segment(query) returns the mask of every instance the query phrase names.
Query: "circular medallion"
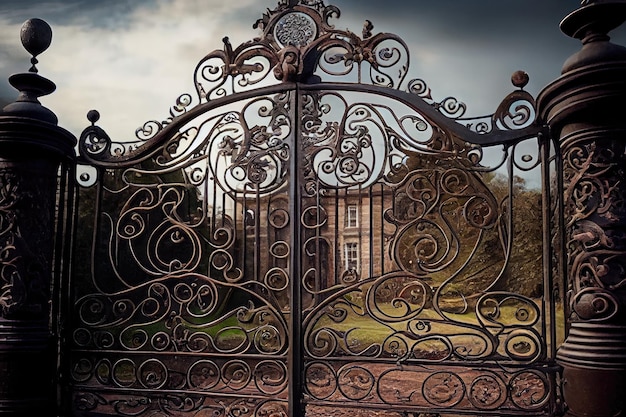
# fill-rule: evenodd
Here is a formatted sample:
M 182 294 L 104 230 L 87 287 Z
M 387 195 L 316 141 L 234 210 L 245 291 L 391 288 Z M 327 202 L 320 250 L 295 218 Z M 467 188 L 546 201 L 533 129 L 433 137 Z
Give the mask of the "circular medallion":
M 468 394 L 470 402 L 476 407 L 480 409 L 496 409 L 502 405 L 506 400 L 507 388 L 504 382 L 498 377 L 494 375 L 482 375 L 475 379 L 472 383 Z
M 307 45 L 317 36 L 317 28 L 313 19 L 307 14 L 300 12 L 294 12 L 284 15 L 275 26 L 274 33 L 275 38 L 282 47 L 290 45 L 298 47 L 302 47 Z
M 509 382 L 511 399 L 516 406 L 524 410 L 531 410 L 540 408 L 544 406 L 546 401 L 549 397 L 550 391 L 549 385 L 544 375 L 536 371 L 521 371 L 513 376 L 512 380 Z
M 187 382 L 189 387 L 193 389 L 208 390 L 216 386 L 220 380 L 221 376 L 220 370 L 215 362 L 208 360 L 199 360 L 190 367 L 187 373 Z
M 376 383 L 376 379 L 369 370 L 359 366 L 347 366 L 338 373 L 338 386 L 341 393 L 347 398 L 354 401 L 358 401 L 367 397 L 372 391 Z
M 425 380 L 422 388 L 424 397 L 430 404 L 440 407 L 452 407 L 458 404 L 462 400 L 465 393 L 465 387 L 462 380 L 456 375 L 450 372 L 439 372 L 430 376 Z
M 309 365 L 306 370 L 306 387 L 309 394 L 318 400 L 326 399 L 336 392 L 337 388 L 337 382 L 335 372 L 328 364 L 321 362 L 317 362 Z

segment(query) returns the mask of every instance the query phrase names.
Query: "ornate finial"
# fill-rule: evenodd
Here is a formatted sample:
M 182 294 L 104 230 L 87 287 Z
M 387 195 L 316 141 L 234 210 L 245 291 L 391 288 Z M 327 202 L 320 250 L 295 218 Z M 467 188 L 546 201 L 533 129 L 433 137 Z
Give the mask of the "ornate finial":
M 48 49 L 52 40 L 52 28 L 44 21 L 38 18 L 34 18 L 26 21 L 22 26 L 20 36 L 23 47 L 32 55 L 31 61 L 32 65 L 28 72 L 38 73 L 36 66 L 38 62 L 36 57 Z
M 519 70 L 515 72 L 514 72 L 511 77 L 511 81 L 514 86 L 519 88 L 522 90 L 528 84 L 529 80 L 529 76 L 526 72 Z
M 562 74 L 584 66 L 622 60 L 626 58 L 626 48 L 611 43 L 609 33 L 626 21 L 626 0 L 582 0 L 582 6 L 565 17 L 560 25 L 562 32 L 569 36 L 580 40 L 583 45 L 582 50 L 571 56 L 565 63 L 562 69 Z
M 96 124 L 100 118 L 100 115 L 98 111 L 96 110 L 90 110 L 87 114 L 87 118 L 90 123 L 91 121 L 92 126 L 95 126 L 95 122 Z
M 612 30 L 621 25 L 626 19 L 626 0 L 582 0 L 580 8 L 574 11 L 564 18 L 560 26 L 562 31 L 568 36 L 582 40 L 584 44 L 588 41 L 584 39 L 590 35 L 594 38 L 592 41 L 599 39 L 603 41 L 608 40 L 607 34 Z
M 51 94 L 56 88 L 55 84 L 51 81 L 39 75 L 36 67 L 37 61 L 36 57 L 43 52 L 50 46 L 52 37 L 52 31 L 49 25 L 44 21 L 40 19 L 30 19 L 24 23 L 21 29 L 20 37 L 24 47 L 32 56 L 31 62 L 32 66 L 28 72 L 24 73 L 15 74 L 9 77 L 9 83 L 20 92 L 16 101 L 5 106 L 3 110 L 3 115 L 25 117 L 36 119 L 54 124 L 57 124 L 58 120 L 55 114 L 50 110 L 41 105 L 38 98 L 45 95 Z
M 370 20 L 366 20 L 364 24 L 363 29 L 362 35 L 363 39 L 367 39 L 371 37 L 372 35 L 372 30 L 374 27 L 374 26 Z

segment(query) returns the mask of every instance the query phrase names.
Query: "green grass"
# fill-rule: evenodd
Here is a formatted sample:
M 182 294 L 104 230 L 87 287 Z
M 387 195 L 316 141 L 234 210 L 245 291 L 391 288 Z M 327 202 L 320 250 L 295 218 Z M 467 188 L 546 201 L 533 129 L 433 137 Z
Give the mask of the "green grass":
M 352 311 L 341 321 L 336 322 L 327 315 L 320 316 L 315 325 L 313 330 L 332 329 L 338 336 L 342 349 L 346 349 L 354 353 L 366 350 L 370 347 L 383 344 L 387 338 L 398 331 L 401 337 L 411 345 L 421 338 L 418 347 L 420 351 L 432 350 L 437 351 L 448 349 L 441 341 L 431 336 L 441 335 L 453 341 L 455 346 L 464 346 L 477 352 L 484 348 L 484 343 L 481 336 L 486 331 L 481 325 L 475 312 L 471 311 L 465 314 L 446 314 L 446 320 L 432 309 L 424 309 L 418 316 L 409 320 L 402 320 L 382 323 L 368 315 L 360 315 Z M 503 325 L 518 326 L 524 324 L 516 316 L 518 310 L 516 306 L 510 305 L 500 307 L 499 316 L 494 320 Z M 562 309 L 558 309 L 556 318 L 557 328 L 557 344 L 562 343 L 563 315 Z M 381 305 L 380 310 L 384 313 L 393 315 L 394 307 L 389 303 Z M 495 322 L 488 322 L 488 330 L 495 335 L 501 329 Z M 540 320 L 532 327 L 541 333 Z

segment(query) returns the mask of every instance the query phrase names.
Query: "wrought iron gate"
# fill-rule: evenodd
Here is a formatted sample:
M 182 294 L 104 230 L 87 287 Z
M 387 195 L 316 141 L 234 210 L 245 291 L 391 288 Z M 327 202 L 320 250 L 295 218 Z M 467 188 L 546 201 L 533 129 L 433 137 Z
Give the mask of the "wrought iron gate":
M 181 95 L 164 122 L 150 121 L 138 130 L 136 141 L 113 142 L 97 124 L 97 111 L 87 115 L 92 124 L 80 137 L 79 196 L 75 262 L 66 315 L 68 409 L 72 415 L 183 416 L 331 416 L 349 408 L 367 415 L 407 416 L 422 413 L 478 415 L 557 415 L 559 402 L 558 373 L 554 360 L 558 336 L 556 295 L 560 287 L 551 280 L 559 260 L 550 252 L 551 206 L 559 203 L 550 195 L 551 143 L 535 123 L 534 99 L 523 90 L 528 78 L 521 72 L 514 74 L 515 91 L 507 96 L 492 116 L 466 119 L 464 105 L 452 98 L 435 101 L 423 80 L 408 80 L 409 60 L 406 44 L 394 34 L 374 34 L 368 21 L 361 36 L 334 28 L 330 22 L 340 11 L 319 1 L 283 2 L 256 23 L 262 36 L 233 49 L 226 37 L 223 49 L 208 54 L 195 70 L 196 95 Z M 526 172 L 538 172 L 540 193 L 519 179 Z M 530 242 L 542 238 L 544 250 Z

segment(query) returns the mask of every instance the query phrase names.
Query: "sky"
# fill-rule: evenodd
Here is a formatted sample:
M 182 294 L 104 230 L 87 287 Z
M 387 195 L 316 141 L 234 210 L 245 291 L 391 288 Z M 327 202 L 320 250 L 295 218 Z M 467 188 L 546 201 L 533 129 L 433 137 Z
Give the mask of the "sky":
M 39 73 L 55 82 L 58 91 L 40 101 L 59 116 L 59 125 L 77 135 L 89 124 L 85 116 L 90 109 L 97 109 L 101 114 L 100 125 L 116 140 L 133 139 L 135 129 L 152 119 L 163 120 L 179 94 L 194 92 L 193 71 L 199 60 L 210 51 L 222 48 L 222 37 L 229 36 L 234 46 L 260 35 L 251 25 L 268 9 L 274 9 L 279 0 L 0 0 L 0 105 L 13 101 L 18 93 L 5 81 L 10 74 L 28 71 L 30 55 L 21 47 L 19 39 L 20 27 L 28 18 L 37 17 L 46 20 L 53 28 L 53 45 L 39 57 Z M 365 18 L 374 24 L 373 33 L 390 32 L 401 36 L 410 47 L 411 63 L 409 77 L 426 80 L 436 101 L 453 96 L 466 103 L 468 117 L 490 114 L 513 88 L 510 83 L 510 74 L 519 69 L 529 72 L 530 82 L 526 89 L 534 95 L 559 76 L 563 61 L 580 48 L 579 42 L 562 34 L 559 29 L 560 20 L 580 5 L 576 0 L 325 0 L 341 10 L 341 18 L 330 20 L 338 29 L 349 29 L 360 35 Z M 626 44 L 626 30 L 620 27 L 613 35 L 617 43 Z

